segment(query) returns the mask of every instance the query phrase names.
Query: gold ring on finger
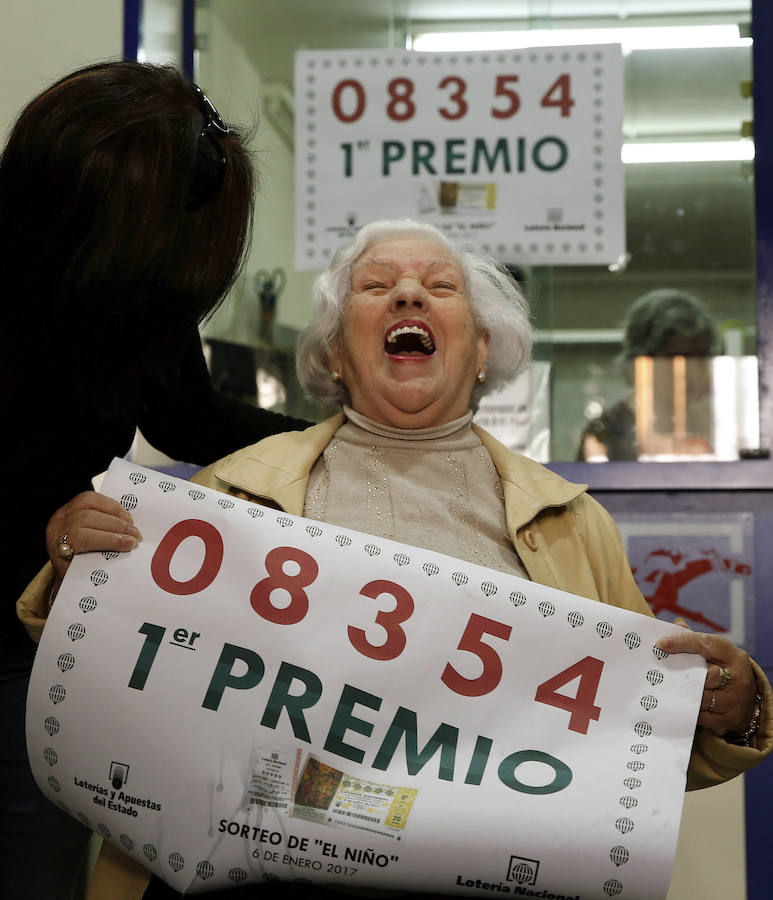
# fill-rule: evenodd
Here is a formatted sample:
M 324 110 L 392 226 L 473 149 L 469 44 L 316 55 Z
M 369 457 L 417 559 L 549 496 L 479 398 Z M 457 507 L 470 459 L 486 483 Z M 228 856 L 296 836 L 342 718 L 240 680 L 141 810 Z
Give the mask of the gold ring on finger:
M 724 667 L 720 667 L 719 672 L 719 682 L 718 689 L 722 690 L 726 689 L 732 680 L 732 675 L 728 668 Z
M 711 691 L 711 700 L 708 708 L 706 711 L 709 713 L 713 713 L 715 708 L 716 702 L 716 696 L 715 691 Z

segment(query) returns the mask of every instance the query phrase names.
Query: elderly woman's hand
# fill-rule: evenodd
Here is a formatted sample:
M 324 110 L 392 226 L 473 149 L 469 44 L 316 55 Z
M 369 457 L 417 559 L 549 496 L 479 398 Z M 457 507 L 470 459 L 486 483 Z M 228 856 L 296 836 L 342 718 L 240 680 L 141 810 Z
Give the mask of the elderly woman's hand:
M 100 550 L 130 551 L 141 539 L 141 534 L 134 525 L 131 514 L 116 501 L 96 492 L 88 491 L 80 494 L 53 514 L 46 528 L 46 545 L 49 557 L 58 576 L 63 577 L 74 554 Z
M 704 657 L 709 664 L 705 681 L 698 723 L 720 736 L 726 736 L 730 739 L 744 735 L 756 716 L 757 687 L 753 670 L 747 653 L 728 640 L 715 634 L 692 632 L 684 621 L 678 619 L 677 623 L 686 629 L 684 634 L 670 635 L 658 640 L 658 647 L 670 653 L 695 653 Z

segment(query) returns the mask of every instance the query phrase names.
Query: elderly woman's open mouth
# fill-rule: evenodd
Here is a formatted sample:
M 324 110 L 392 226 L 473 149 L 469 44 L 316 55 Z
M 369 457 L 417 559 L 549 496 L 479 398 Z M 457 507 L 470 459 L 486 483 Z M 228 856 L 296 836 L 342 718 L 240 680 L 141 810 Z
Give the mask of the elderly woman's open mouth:
M 404 321 L 397 323 L 389 329 L 385 337 L 384 346 L 385 352 L 390 355 L 414 357 L 420 358 L 433 355 L 436 351 L 434 337 L 428 327 L 422 323 Z

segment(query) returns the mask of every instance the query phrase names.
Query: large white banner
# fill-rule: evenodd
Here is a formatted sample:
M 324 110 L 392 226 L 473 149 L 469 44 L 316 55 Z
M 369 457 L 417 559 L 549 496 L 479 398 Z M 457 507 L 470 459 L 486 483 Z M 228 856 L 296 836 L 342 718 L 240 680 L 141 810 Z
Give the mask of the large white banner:
M 122 461 L 114 461 L 102 488 L 131 511 L 145 539 L 132 553 L 77 555 L 59 592 L 37 653 L 28 699 L 27 742 L 36 781 L 48 797 L 179 890 L 197 892 L 245 882 L 277 879 L 432 891 L 475 896 L 491 892 L 550 898 L 664 898 L 677 839 L 685 776 L 705 671 L 702 657 L 662 654 L 653 643 L 676 627 L 441 555 L 250 504 Z
M 619 44 L 507 51 L 439 53 L 404 51 L 302 51 L 295 55 L 295 268 L 323 269 L 337 247 L 360 226 L 374 219 L 408 216 L 431 222 L 454 237 L 479 246 L 502 262 L 517 264 L 612 264 L 625 254 L 624 183 L 622 162 L 623 66 Z

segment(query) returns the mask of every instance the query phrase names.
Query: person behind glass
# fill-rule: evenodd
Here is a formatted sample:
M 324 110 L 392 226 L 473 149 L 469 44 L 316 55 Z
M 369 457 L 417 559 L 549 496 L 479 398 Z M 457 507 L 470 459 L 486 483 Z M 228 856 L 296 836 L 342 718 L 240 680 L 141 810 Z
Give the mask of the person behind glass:
M 0 702 L 3 738 L 0 754 L 0 897 L 71 898 L 90 833 L 42 798 L 29 773 L 24 740 L 24 702 L 34 646 L 16 621 L 14 599 L 46 559 L 42 532 L 52 513 L 131 447 L 137 426 L 152 445 L 175 459 L 203 465 L 239 446 L 304 423 L 237 403 L 213 390 L 204 359 L 197 325 L 221 302 L 240 269 L 251 230 L 254 176 L 243 134 L 227 126 L 202 91 L 171 68 L 112 61 L 77 70 L 48 87 L 22 110 L 11 131 L 0 159 L 0 268 L 3 273 L 2 386 L 3 546 L 12 547 L 4 577 L 6 595 L 0 625 Z M 66 557 L 74 543 L 63 530 L 59 549 Z M 133 541 L 132 528 L 126 522 L 126 541 Z
M 621 351 L 617 359 L 623 367 L 627 384 L 634 384 L 634 360 L 638 357 L 661 357 L 670 358 L 680 355 L 688 358 L 709 357 L 719 351 L 719 338 L 714 320 L 700 299 L 684 291 L 668 288 L 652 290 L 640 297 L 631 305 L 625 320 Z M 586 423 L 582 433 L 577 457 L 579 461 L 599 458 L 618 461 L 639 459 L 640 449 L 637 445 L 636 426 L 633 395 L 629 395 Z M 705 380 L 688 380 L 689 401 L 693 408 L 707 397 Z
M 315 282 L 312 319 L 299 340 L 296 369 L 303 387 L 315 400 L 340 407 L 337 414 L 305 431 L 276 435 L 214 463 L 195 476 L 197 483 L 296 514 L 419 546 L 646 615 L 651 614 L 634 580 L 611 516 L 578 485 L 570 483 L 533 461 L 510 451 L 470 421 L 482 395 L 514 378 L 529 362 L 531 336 L 525 300 L 508 274 L 489 258 L 460 249 L 432 225 L 400 220 L 375 222 L 362 228 Z M 705 787 L 732 777 L 763 760 L 773 749 L 772 690 L 761 669 L 727 639 L 687 631 L 662 642 L 667 651 L 701 653 L 709 662 L 688 778 L 689 788 Z M 77 540 L 78 550 L 125 549 L 120 534 L 109 533 L 125 513 L 116 501 L 92 493 L 80 495 L 56 513 L 46 531 L 52 564 L 61 574 L 68 564 L 56 556 L 57 536 L 66 528 Z M 132 859 L 105 841 L 92 881 L 92 898 L 177 896 Z M 53 570 L 49 565 L 19 601 L 19 615 L 34 635 L 44 628 Z M 272 882 L 224 893 L 222 897 L 323 896 L 319 888 Z

